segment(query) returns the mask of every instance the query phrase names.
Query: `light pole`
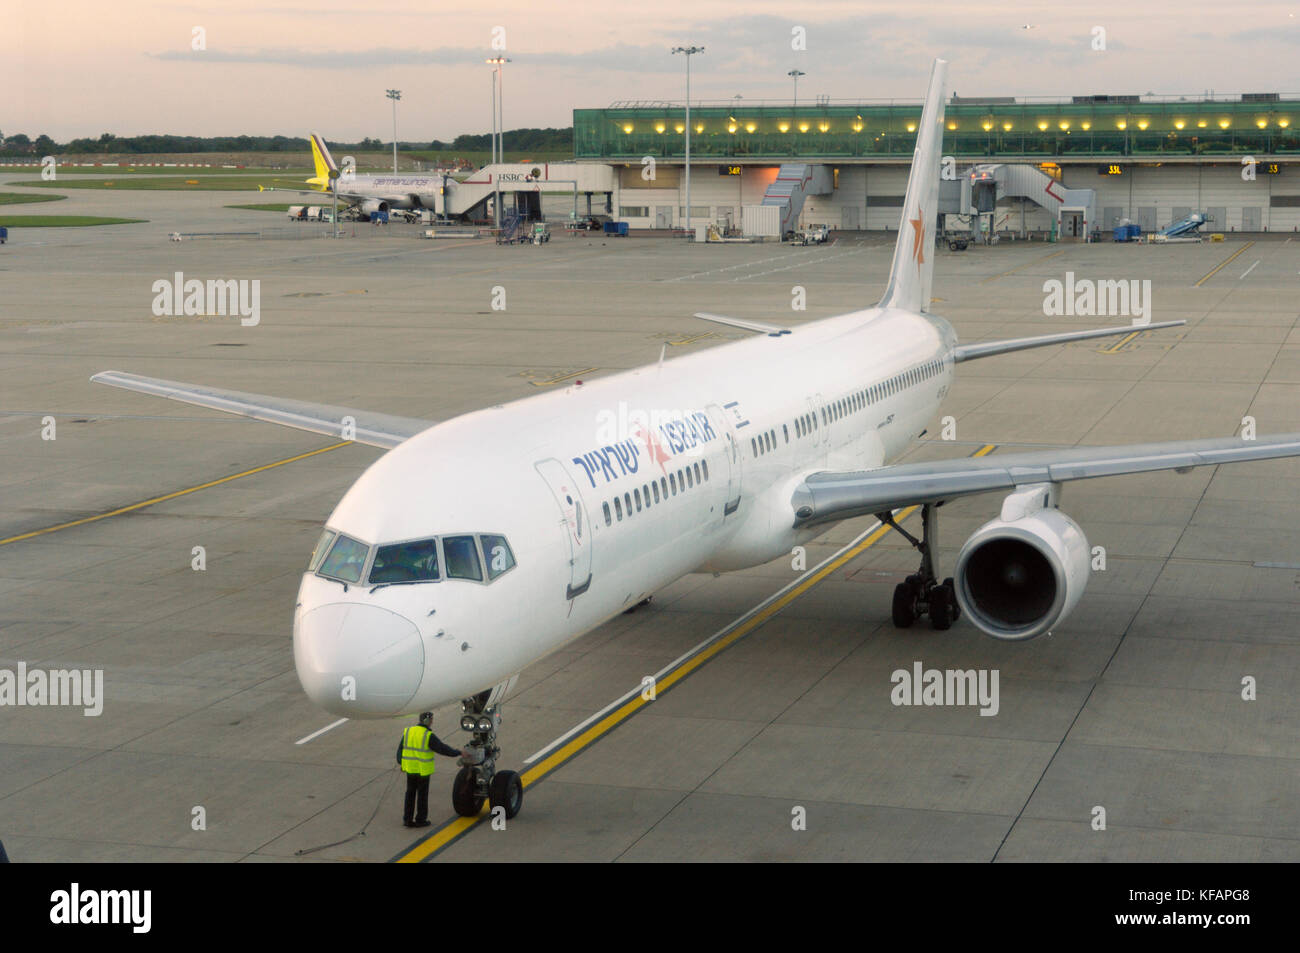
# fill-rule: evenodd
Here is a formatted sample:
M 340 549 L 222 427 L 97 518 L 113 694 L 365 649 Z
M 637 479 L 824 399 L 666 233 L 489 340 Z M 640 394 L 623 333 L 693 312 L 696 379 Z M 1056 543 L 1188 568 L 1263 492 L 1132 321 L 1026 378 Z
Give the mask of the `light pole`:
M 512 61 L 504 55 L 485 59 L 485 63 L 493 66 L 493 163 L 504 162 L 503 147 L 503 65 Z M 494 173 L 494 217 L 496 226 L 500 228 L 501 218 L 499 176 Z
M 688 234 L 690 230 L 691 209 L 690 198 L 690 141 L 691 135 L 690 112 L 690 56 L 704 52 L 704 47 L 689 46 L 691 47 L 675 47 L 671 49 L 672 54 L 684 54 L 686 58 L 686 73 L 685 146 L 685 224 Z
M 494 123 L 494 161 L 504 162 L 503 151 L 503 65 L 512 61 L 508 57 L 499 56 L 486 59 L 486 63 L 495 67 L 493 71 L 494 75 L 493 119 Z
M 396 115 L 396 103 L 401 97 L 401 91 L 394 89 L 388 89 L 385 94 L 393 103 L 393 166 L 395 176 L 398 170 L 397 163 L 397 138 Z
M 797 88 L 798 78 L 807 74 L 797 69 L 793 69 L 786 74 L 793 79 L 794 86 L 793 93 L 793 109 L 797 111 Z
M 330 181 L 330 188 L 332 195 L 332 214 L 333 238 L 338 239 L 337 202 L 337 181 L 340 173 L 338 169 L 332 168 L 328 170 L 328 177 Z

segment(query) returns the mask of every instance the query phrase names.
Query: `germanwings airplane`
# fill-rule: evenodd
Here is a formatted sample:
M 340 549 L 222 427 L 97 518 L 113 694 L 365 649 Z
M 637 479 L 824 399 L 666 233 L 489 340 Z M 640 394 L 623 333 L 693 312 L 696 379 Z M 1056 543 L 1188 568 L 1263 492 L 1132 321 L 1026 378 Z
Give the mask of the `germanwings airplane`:
M 358 174 L 351 168 L 339 170 L 322 136 L 314 133 L 310 136 L 316 176 L 305 181 L 313 189 L 289 189 L 258 186 L 259 191 L 285 191 L 309 195 L 330 197 L 336 188 L 339 201 L 348 205 L 357 205 L 364 214 L 376 211 L 434 209 L 439 191 L 444 185 L 444 177 L 440 175 Z
M 791 329 L 710 314 L 699 317 L 756 332 L 750 339 L 438 422 L 210 388 L 110 371 L 91 380 L 388 449 L 351 487 L 328 520 L 301 582 L 292 629 L 296 669 L 307 696 L 332 714 L 385 719 L 462 699 L 462 725 L 474 738 L 453 788 L 453 806 L 467 817 L 479 813 L 485 797 L 512 817 L 523 801 L 519 777 L 496 767 L 498 710 L 520 670 L 637 604 L 686 573 L 742 569 L 783 557 L 843 519 L 869 514 L 903 533 L 920 553 L 920 568 L 893 592 L 892 621 L 902 628 L 927 615 L 933 628 L 946 630 L 960 613 L 994 639 L 1025 640 L 1059 626 L 1079 601 L 1089 577 L 1090 550 L 1082 529 L 1058 507 L 1065 481 L 1300 455 L 1300 434 L 1089 447 L 891 465 L 937 414 L 959 363 L 1019 350 L 1130 332 L 1130 326 L 961 345 L 949 322 L 929 312 L 947 63 L 936 60 L 929 84 L 887 288 L 879 305 Z M 938 506 L 957 497 L 997 491 L 1005 495 L 999 514 L 964 543 L 950 577 L 940 580 L 934 558 Z M 923 508 L 921 539 L 897 528 L 891 513 L 911 504 Z

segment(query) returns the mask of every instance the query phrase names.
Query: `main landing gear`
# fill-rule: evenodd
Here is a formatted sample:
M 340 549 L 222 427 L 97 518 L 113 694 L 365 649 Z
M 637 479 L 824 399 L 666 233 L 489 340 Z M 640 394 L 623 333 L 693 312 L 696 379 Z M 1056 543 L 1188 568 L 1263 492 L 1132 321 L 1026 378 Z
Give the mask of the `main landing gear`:
M 939 583 L 935 574 L 933 554 L 937 546 L 937 517 L 934 511 L 939 504 L 927 504 L 922 505 L 923 539 L 917 539 L 897 524 L 889 510 L 875 515 L 881 523 L 891 527 L 907 539 L 921 554 L 921 564 L 918 572 L 909 576 L 895 588 L 892 603 L 892 621 L 897 628 L 908 628 L 921 616 L 928 615 L 933 629 L 941 631 L 949 629 L 960 614 L 952 576 Z
M 496 769 L 496 760 L 500 753 L 496 736 L 500 723 L 500 705 L 498 699 L 506 693 L 499 686 L 462 700 L 461 728 L 472 733 L 472 739 L 468 746 L 470 756 L 459 759 L 462 766 L 453 783 L 452 802 L 457 814 L 466 817 L 476 817 L 481 811 L 485 799 L 493 809 L 503 808 L 506 819 L 514 818 L 522 807 L 523 789 L 521 778 L 515 771 Z

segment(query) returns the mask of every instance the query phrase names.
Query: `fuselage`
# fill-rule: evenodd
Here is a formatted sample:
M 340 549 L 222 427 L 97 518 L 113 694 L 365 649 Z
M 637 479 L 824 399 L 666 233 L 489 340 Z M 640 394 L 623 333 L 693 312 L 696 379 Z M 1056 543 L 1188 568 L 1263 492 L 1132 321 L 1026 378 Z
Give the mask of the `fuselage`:
M 387 204 L 391 208 L 409 210 L 424 209 L 435 210 L 439 192 L 445 181 L 443 176 L 388 174 L 354 174 L 348 177 L 339 179 L 339 191 L 344 192 Z
M 304 576 L 295 613 L 295 660 L 304 689 L 324 709 L 353 717 L 383 717 L 429 709 L 492 687 L 691 571 L 730 571 L 770 561 L 827 529 L 794 529 L 790 495 L 811 471 L 878 468 L 900 453 L 931 420 L 951 383 L 955 334 L 941 317 L 874 309 L 811 323 L 788 334 L 761 336 L 457 417 L 414 436 L 375 462 L 348 491 L 326 524 L 333 533 Z M 346 536 L 352 565 L 327 550 Z

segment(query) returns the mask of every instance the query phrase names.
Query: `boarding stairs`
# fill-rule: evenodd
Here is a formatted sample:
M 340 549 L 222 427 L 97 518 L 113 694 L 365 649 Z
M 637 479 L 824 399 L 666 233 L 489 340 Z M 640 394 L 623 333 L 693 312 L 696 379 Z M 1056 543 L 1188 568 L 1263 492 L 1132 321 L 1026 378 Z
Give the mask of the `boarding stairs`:
M 765 206 L 777 206 L 781 208 L 780 236 L 784 237 L 797 229 L 800 214 L 807 195 L 830 195 L 833 190 L 833 177 L 828 166 L 803 163 L 787 163 L 781 165 L 776 178 L 768 187 L 761 204 Z

